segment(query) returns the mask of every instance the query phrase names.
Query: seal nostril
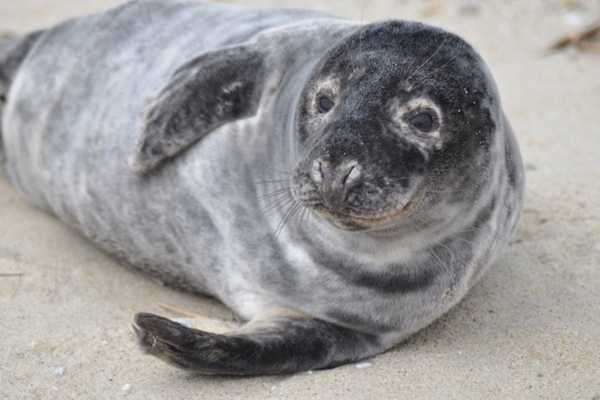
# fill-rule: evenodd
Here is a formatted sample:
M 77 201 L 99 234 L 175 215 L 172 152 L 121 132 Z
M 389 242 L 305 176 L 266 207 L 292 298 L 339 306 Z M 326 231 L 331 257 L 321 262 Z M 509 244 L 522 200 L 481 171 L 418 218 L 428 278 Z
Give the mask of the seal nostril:
M 347 166 L 346 165 L 346 170 L 343 177 L 342 182 L 343 187 L 347 187 L 350 186 L 357 181 L 361 174 L 360 172 L 360 168 L 357 163 L 353 163 Z
M 348 172 L 345 175 L 342 181 L 343 186 L 346 186 L 349 180 L 351 175 L 355 169 L 355 166 L 352 166 Z
M 316 159 L 318 160 L 314 160 L 312 165 L 311 172 L 311 177 L 315 183 L 321 183 L 323 179 L 323 165 L 321 159 Z

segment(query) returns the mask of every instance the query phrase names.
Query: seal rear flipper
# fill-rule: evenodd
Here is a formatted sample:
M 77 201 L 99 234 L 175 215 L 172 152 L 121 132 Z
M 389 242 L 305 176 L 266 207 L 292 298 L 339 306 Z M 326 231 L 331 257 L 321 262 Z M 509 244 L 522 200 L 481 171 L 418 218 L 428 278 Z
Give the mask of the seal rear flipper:
M 157 167 L 165 160 L 173 157 L 214 130 L 226 123 L 254 115 L 258 108 L 264 80 L 264 55 L 252 45 L 242 45 L 208 52 L 185 64 L 177 70 L 171 79 L 158 95 L 150 101 L 143 118 L 136 151 L 131 162 L 133 169 L 139 173 L 146 173 Z
M 216 334 L 190 328 L 162 317 L 151 314 L 142 313 L 136 315 L 134 327 L 141 347 L 148 353 L 178 367 L 210 375 L 264 375 L 293 373 L 313 369 L 322 369 L 356 361 L 384 351 L 377 336 L 358 332 L 316 319 L 297 317 L 277 317 L 251 324 L 239 331 L 226 334 Z

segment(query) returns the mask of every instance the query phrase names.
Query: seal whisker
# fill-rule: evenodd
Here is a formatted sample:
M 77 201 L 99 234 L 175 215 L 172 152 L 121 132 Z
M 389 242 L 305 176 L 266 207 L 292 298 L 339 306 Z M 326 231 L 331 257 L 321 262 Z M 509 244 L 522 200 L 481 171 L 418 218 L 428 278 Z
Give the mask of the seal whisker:
M 264 211 L 267 215 L 274 215 L 277 211 L 278 210 L 283 208 L 286 209 L 290 206 L 292 205 L 294 200 L 290 198 L 282 198 L 275 201 L 270 205 L 265 208 Z
M 291 190 L 289 186 L 290 185 L 288 185 L 281 187 L 271 188 L 271 190 L 265 191 L 258 194 L 257 197 L 263 199 L 282 194 L 290 194 L 291 196 Z
M 279 188 L 266 192 L 261 193 L 257 195 L 257 198 L 262 199 L 267 199 L 273 197 L 275 197 L 279 195 L 288 193 L 290 190 L 288 186 Z
M 412 76 L 413 76 L 419 71 L 423 68 L 435 57 L 447 40 L 447 38 L 444 38 L 437 47 L 435 51 L 421 64 L 407 77 L 404 80 L 408 82 Z
M 286 208 L 291 205 L 295 201 L 296 201 L 292 195 L 288 193 L 282 193 L 270 199 L 270 201 L 266 201 L 265 213 L 269 214 L 281 208 Z
M 441 70 L 446 67 L 457 58 L 458 58 L 460 54 L 456 54 L 453 56 L 440 66 L 430 71 L 420 79 L 414 82 L 411 83 L 415 86 L 416 86 L 423 82 L 428 78 Z
M 265 206 L 263 209 L 266 215 L 271 215 L 277 213 L 277 210 L 288 207 L 294 200 L 290 197 L 286 196 L 279 196 L 281 197 L 271 199 L 267 202 L 265 202 Z
M 266 205 L 268 206 L 264 209 L 265 214 L 270 214 L 275 213 L 278 209 L 282 208 L 286 208 L 292 204 L 295 201 L 292 196 L 280 196 L 280 197 L 272 199 L 272 201 Z
M 305 208 L 305 206 L 299 201 L 297 201 L 297 205 L 296 209 L 291 218 L 296 219 L 302 218 L 301 217 L 302 213 Z
M 310 217 L 310 211 L 307 206 L 302 206 L 302 208 L 300 218 L 300 224 L 307 223 Z
M 273 191 L 278 191 L 290 187 L 288 183 L 284 181 L 279 182 L 275 181 L 251 181 L 250 184 L 257 184 L 258 186 L 256 190 L 257 195 L 262 195 L 266 193 L 269 193 Z
M 433 258 L 434 258 L 437 263 L 438 267 L 445 273 L 449 272 L 448 271 L 448 268 L 441 259 L 437 253 L 432 249 L 430 249 L 426 251 L 427 254 Z
M 306 209 L 305 205 L 304 207 L 303 205 L 298 213 L 298 218 L 297 216 L 298 222 L 298 224 L 301 225 L 304 223 L 304 220 Z
M 306 150 L 304 151 L 304 155 L 308 155 L 309 154 L 314 150 L 326 139 L 327 139 L 328 135 L 324 134 L 321 134 L 314 142 L 308 145 Z
M 290 180 L 288 179 L 275 179 L 273 180 L 257 180 L 253 181 L 254 183 L 259 184 L 278 184 L 282 183 L 284 184 L 288 182 Z
M 447 262 L 442 264 L 444 264 L 444 269 L 447 273 L 451 274 L 453 273 L 452 269 L 451 269 L 453 265 L 455 265 L 456 258 L 456 254 L 449 247 L 443 243 L 438 243 L 438 245 L 442 247 L 444 249 L 449 253 L 449 260 L 445 261 Z M 440 262 L 442 262 L 441 259 Z
M 298 202 L 298 206 L 296 211 L 292 216 L 291 218 L 295 219 L 299 226 L 302 222 L 302 220 L 303 214 L 305 210 L 305 206 L 299 201 Z
M 292 215 L 294 215 L 300 205 L 299 202 L 296 201 L 295 200 L 284 214 L 274 232 L 274 235 L 277 239 L 281 233 Z

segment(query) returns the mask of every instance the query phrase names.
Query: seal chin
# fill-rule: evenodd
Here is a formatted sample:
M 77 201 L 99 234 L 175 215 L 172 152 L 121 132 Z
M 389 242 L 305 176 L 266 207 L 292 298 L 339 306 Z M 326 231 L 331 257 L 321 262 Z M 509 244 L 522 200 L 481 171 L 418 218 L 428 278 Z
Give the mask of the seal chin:
M 329 208 L 323 205 L 312 205 L 310 208 L 320 217 L 326 220 L 336 228 L 347 231 L 364 231 L 371 230 L 386 229 L 395 222 L 402 218 L 409 212 L 412 207 L 413 202 L 410 200 L 400 206 L 390 211 L 381 213 L 360 215 L 343 213 Z

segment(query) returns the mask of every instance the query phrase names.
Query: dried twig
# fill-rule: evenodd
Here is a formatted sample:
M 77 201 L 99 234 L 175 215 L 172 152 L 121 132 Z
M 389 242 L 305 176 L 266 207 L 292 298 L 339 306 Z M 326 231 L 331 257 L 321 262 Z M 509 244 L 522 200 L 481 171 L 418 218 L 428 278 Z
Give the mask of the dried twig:
M 547 52 L 554 52 L 566 48 L 570 46 L 574 46 L 584 51 L 596 51 L 600 50 L 598 44 L 593 44 L 593 40 L 600 36 L 600 20 L 579 32 L 570 34 L 561 38 L 552 44 L 547 48 Z
M 0 278 L 9 277 L 20 277 L 25 275 L 25 273 L 23 272 L 16 272 L 12 273 L 0 273 Z

